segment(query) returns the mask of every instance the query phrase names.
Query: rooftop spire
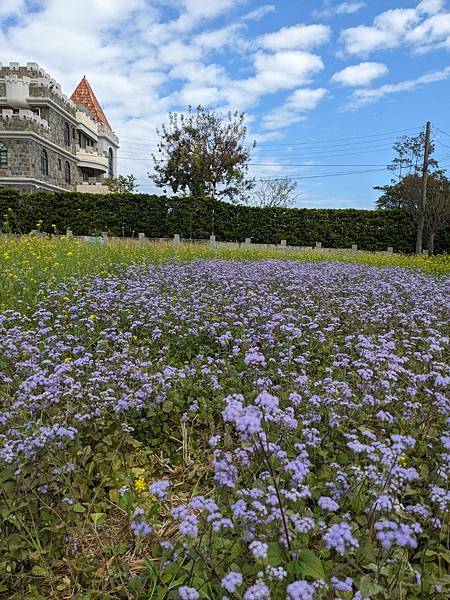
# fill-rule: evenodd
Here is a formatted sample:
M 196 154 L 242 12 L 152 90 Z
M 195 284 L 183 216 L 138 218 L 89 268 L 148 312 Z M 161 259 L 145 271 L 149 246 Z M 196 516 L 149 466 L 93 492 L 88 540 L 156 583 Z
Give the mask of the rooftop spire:
M 71 96 L 71 100 L 77 104 L 83 105 L 86 108 L 103 124 L 111 130 L 111 127 L 95 95 L 85 75 L 84 76 L 74 91 Z

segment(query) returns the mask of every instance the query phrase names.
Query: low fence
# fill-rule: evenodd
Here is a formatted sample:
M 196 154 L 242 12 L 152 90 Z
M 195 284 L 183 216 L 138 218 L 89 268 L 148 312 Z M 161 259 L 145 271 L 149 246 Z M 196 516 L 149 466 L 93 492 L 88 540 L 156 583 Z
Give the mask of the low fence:
M 281 240 L 279 244 L 270 244 L 252 243 L 251 238 L 246 238 L 244 242 L 225 242 L 216 240 L 215 235 L 211 235 L 209 239 L 201 239 L 201 240 L 182 238 L 180 234 L 174 234 L 173 238 L 147 238 L 144 233 L 138 233 L 138 236 L 134 238 L 124 237 L 120 238 L 116 237 L 111 237 L 104 233 L 100 236 L 75 236 L 88 243 L 107 243 L 110 241 L 118 240 L 127 241 L 132 243 L 145 244 L 155 243 L 171 245 L 175 247 L 179 247 L 183 245 L 194 245 L 206 247 L 213 249 L 247 249 L 276 250 L 288 252 L 294 252 L 319 251 L 332 253 L 367 252 L 363 250 L 359 250 L 357 245 L 353 244 L 350 248 L 330 248 L 324 247 L 320 241 L 317 241 L 314 246 L 292 246 L 287 244 L 286 240 Z M 385 251 L 370 252 L 374 254 L 394 254 L 394 247 L 387 247 Z M 66 237 L 70 238 L 74 237 L 71 230 L 67 230 Z M 424 249 L 423 254 L 428 256 L 428 251 Z M 31 234 L 38 234 L 38 231 L 32 231 Z

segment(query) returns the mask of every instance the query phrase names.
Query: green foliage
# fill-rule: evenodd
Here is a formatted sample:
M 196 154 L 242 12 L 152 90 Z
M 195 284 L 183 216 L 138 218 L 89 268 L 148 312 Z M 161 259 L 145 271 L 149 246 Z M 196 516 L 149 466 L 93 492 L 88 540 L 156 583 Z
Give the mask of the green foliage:
M 247 178 L 248 164 L 250 156 L 250 147 L 245 145 L 246 129 L 244 125 L 244 113 L 228 112 L 227 117 L 199 105 L 194 113 L 190 106 L 186 115 L 169 112 L 169 122 L 167 127 L 164 123 L 158 133 L 160 137 L 157 156 L 153 155 L 155 174 L 150 176 L 157 186 L 163 188 L 168 186 L 176 193 L 180 191 L 196 196 L 233 199 L 238 198 L 244 199 L 253 185 L 252 181 Z
M 111 193 L 132 193 L 136 191 L 138 186 L 136 182 L 136 177 L 131 174 L 126 176 L 120 175 L 117 177 L 108 177 L 104 182 L 107 187 Z
M 54 226 L 63 233 L 68 227 L 77 235 L 99 234 L 103 230 L 114 236 L 131 236 L 143 231 L 149 239 L 170 237 L 179 232 L 184 238 L 205 239 L 214 231 L 218 241 L 242 241 L 249 236 L 256 243 L 278 243 L 285 238 L 290 245 L 309 246 L 320 240 L 324 247 L 345 248 L 357 243 L 358 248 L 370 251 L 385 250 L 391 245 L 396 252 L 410 253 L 415 249 L 415 229 L 404 210 L 376 211 L 348 209 L 342 210 L 334 209 L 262 208 L 231 204 L 203 198 L 185 198 L 136 194 L 97 195 L 65 192 L 24 194 L 11 190 L 0 190 L 0 214 L 5 215 L 10 208 L 15 218 L 8 218 L 8 228 L 21 234 L 36 229 L 36 223 L 42 220 L 41 231 L 52 233 Z M 435 252 L 447 252 L 450 248 L 450 228 L 448 227 L 436 235 Z

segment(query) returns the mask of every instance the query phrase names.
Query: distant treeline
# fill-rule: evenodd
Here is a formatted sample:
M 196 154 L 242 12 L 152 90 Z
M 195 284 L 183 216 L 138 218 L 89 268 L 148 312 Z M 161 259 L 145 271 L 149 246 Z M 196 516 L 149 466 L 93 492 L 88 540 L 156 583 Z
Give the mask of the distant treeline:
M 143 194 L 122 194 L 104 195 L 64 192 L 49 193 L 45 192 L 23 193 L 13 190 L 0 189 L 0 200 L 1 230 L 19 233 L 27 233 L 36 228 L 38 221 L 43 232 L 53 232 L 55 228 L 62 234 L 70 227 L 74 235 L 96 235 L 104 231 L 113 236 L 137 236 L 137 232 L 144 232 L 148 238 L 171 237 L 178 232 L 183 238 L 204 239 L 214 233 L 218 241 L 242 241 L 250 237 L 254 243 L 278 243 L 284 238 L 289 245 L 308 246 L 320 241 L 324 247 L 345 248 L 357 243 L 359 249 L 375 251 L 384 250 L 391 246 L 398 252 L 412 253 L 415 247 L 415 228 L 403 210 L 306 209 L 300 208 L 261 208 L 230 204 L 209 199 L 169 197 Z M 450 251 L 450 226 L 437 236 L 435 251 L 441 253 Z

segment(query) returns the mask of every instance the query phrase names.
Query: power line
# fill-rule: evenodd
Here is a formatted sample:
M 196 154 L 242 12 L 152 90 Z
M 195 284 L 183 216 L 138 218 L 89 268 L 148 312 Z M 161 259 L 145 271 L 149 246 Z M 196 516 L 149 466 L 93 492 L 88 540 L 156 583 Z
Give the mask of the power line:
M 440 145 L 446 148 L 449 148 L 450 150 L 450 146 L 445 144 L 438 139 L 440 138 L 435 138 L 434 142 L 435 141 L 438 142 Z
M 257 142 L 257 146 L 283 146 L 320 144 L 354 140 L 371 138 L 375 137 L 384 136 L 406 132 L 419 130 L 421 128 L 417 127 L 395 130 L 382 132 L 360 136 L 347 137 L 343 138 L 337 138 L 317 141 L 313 140 L 310 140 L 302 142 L 280 142 L 276 143 L 266 142 Z M 135 140 L 139 142 L 146 138 L 140 138 L 128 136 L 120 136 L 120 139 L 126 139 Z M 155 143 L 159 142 L 159 140 L 148 139 L 148 142 Z
M 450 139 L 450 134 L 435 126 L 434 125 L 434 129 L 435 129 L 441 133 L 449 137 Z
M 283 176 L 283 179 L 298 180 L 324 178 L 343 176 L 362 174 L 373 173 L 377 172 L 386 171 L 388 168 L 383 168 L 381 169 L 374 169 L 353 171 L 349 171 L 333 173 L 326 173 L 314 175 L 304 176 L 295 176 L 291 175 L 287 176 Z M 273 179 L 273 177 L 255 177 L 254 179 L 258 181 L 265 181 Z M 147 187 L 152 186 L 149 183 Z M 140 187 L 144 187 L 142 184 Z
M 332 148 L 336 150 L 359 147 L 363 150 L 363 147 L 371 148 L 374 144 L 378 144 L 382 143 L 383 145 L 388 141 L 392 143 L 392 138 L 390 137 L 379 138 L 379 139 L 348 143 L 339 143 L 337 144 L 333 143 Z M 328 143 L 324 141 L 316 144 L 306 143 L 294 143 L 285 144 L 277 150 L 275 152 L 282 152 L 285 154 L 284 150 L 296 149 L 297 146 L 303 146 L 308 150 L 312 150 L 316 149 L 319 151 L 324 151 L 323 144 Z M 126 145 L 130 151 L 139 151 L 140 148 L 147 148 L 155 151 L 155 146 L 151 144 L 141 144 L 133 142 L 126 142 L 122 146 Z M 260 151 L 273 154 L 275 151 L 265 146 L 260 147 L 256 144 L 256 152 Z M 298 151 L 302 152 L 304 148 L 297 148 Z M 274 145 L 275 149 L 279 146 Z
M 362 152 L 361 150 L 355 152 L 329 153 L 321 154 L 323 153 L 307 154 L 308 153 L 300 154 L 287 154 L 283 157 L 290 156 L 296 157 L 300 159 L 304 158 L 304 159 L 325 158 L 341 158 L 349 156 L 360 156 Z M 120 156 L 119 154 L 118 158 L 126 160 L 143 160 L 147 161 L 151 160 L 151 156 Z M 365 153 L 369 153 L 378 152 L 386 150 L 391 150 L 391 146 L 385 147 L 383 147 L 364 150 Z

